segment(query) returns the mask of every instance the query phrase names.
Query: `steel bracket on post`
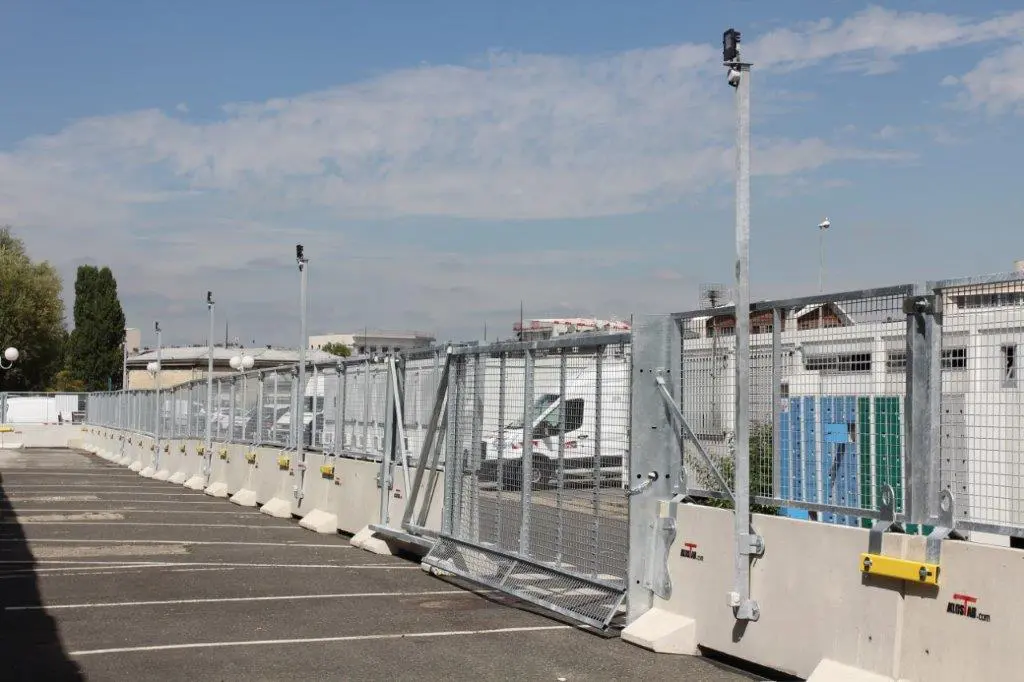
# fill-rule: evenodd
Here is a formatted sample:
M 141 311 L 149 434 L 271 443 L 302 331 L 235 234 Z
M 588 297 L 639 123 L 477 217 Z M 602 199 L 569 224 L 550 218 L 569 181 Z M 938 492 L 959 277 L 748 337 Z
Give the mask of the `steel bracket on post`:
M 680 496 L 676 495 L 671 501 L 661 504 L 661 513 L 654 521 L 650 541 L 650 549 L 649 556 L 653 558 L 647 565 L 647 570 L 641 585 L 662 599 L 670 599 L 672 591 L 672 586 L 669 569 L 669 553 L 677 535 L 677 524 L 676 519 L 678 503 Z
M 966 536 L 956 529 L 955 516 L 955 500 L 950 490 L 941 490 L 939 497 L 939 506 L 938 523 L 927 537 L 926 544 L 926 560 L 931 563 L 939 564 L 941 556 L 941 544 L 943 540 L 967 540 Z

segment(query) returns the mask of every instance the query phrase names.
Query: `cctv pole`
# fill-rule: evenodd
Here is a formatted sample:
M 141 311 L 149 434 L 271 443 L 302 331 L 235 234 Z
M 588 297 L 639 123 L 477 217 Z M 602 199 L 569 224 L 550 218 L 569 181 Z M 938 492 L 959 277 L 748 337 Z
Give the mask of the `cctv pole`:
M 297 397 L 298 409 L 293 422 L 295 430 L 295 439 L 300 461 L 304 461 L 305 452 L 304 445 L 304 418 L 305 410 L 304 397 L 305 391 L 307 331 L 307 309 L 308 259 L 304 255 L 303 246 L 299 243 L 296 247 L 296 258 L 300 274 L 300 342 L 298 348 L 298 378 Z M 314 420 L 311 425 L 315 427 L 315 409 L 313 409 Z M 313 394 L 314 408 L 316 390 Z
M 735 235 L 736 245 L 735 278 L 736 289 L 735 306 L 736 333 L 735 372 L 735 465 L 734 494 L 735 500 L 734 527 L 736 546 L 734 558 L 734 588 L 728 599 L 738 620 L 758 620 L 759 606 L 750 597 L 750 557 L 757 554 L 762 540 L 751 531 L 750 502 L 749 401 L 750 397 L 749 296 L 750 178 L 750 64 L 741 61 L 739 49 L 740 33 L 730 28 L 723 34 L 723 62 L 728 71 L 728 83 L 734 87 L 737 114 L 736 141 Z
M 161 379 L 161 351 L 162 347 L 160 326 L 158 321 L 155 321 L 154 327 L 157 339 L 156 356 L 157 371 L 155 377 L 155 393 L 157 405 L 157 418 L 155 430 L 155 435 L 156 455 L 154 459 L 153 467 L 155 471 L 160 471 L 160 460 L 162 429 Z
M 204 468 L 203 473 L 204 477 L 209 477 L 211 467 L 212 449 L 213 392 L 214 350 L 214 313 L 215 303 L 211 291 L 207 291 L 207 300 L 209 315 L 208 360 L 207 385 L 207 410 L 206 422 Z

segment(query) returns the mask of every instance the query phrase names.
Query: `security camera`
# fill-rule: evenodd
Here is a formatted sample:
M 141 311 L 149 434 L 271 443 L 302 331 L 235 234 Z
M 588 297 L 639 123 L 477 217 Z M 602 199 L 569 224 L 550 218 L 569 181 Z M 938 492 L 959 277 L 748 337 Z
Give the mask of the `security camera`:
M 825 219 L 825 220 L 820 223 L 819 224 L 819 229 L 827 229 L 829 228 L 831 224 L 828 218 Z
M 738 87 L 740 80 L 741 75 L 739 70 L 735 69 L 729 69 L 727 78 L 728 84 L 734 87 Z

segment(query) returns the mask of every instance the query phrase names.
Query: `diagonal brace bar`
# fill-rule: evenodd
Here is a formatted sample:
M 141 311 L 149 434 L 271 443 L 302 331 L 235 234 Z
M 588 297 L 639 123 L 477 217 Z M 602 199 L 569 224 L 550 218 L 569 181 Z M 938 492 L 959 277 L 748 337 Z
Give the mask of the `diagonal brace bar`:
M 725 478 L 715 465 L 712 460 L 687 422 L 680 409 L 669 392 L 663 377 L 659 376 L 656 381 L 662 397 L 664 401 L 678 422 L 688 438 L 694 443 L 698 452 L 719 482 L 731 501 L 735 502 L 735 497 Z

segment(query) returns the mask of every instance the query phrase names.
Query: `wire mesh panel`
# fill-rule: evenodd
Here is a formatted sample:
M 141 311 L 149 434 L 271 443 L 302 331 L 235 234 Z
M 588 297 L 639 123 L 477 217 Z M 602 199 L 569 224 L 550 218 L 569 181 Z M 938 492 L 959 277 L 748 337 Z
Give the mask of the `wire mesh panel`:
M 902 511 L 905 473 L 906 317 L 901 308 L 910 287 L 894 288 L 819 296 L 784 302 L 757 304 L 750 313 L 750 493 L 757 504 L 754 510 L 848 525 L 865 524 L 877 515 L 881 485 L 893 486 L 898 513 Z M 685 438 L 684 463 L 690 493 L 714 497 L 733 490 L 735 397 L 735 311 L 731 308 L 714 308 L 681 315 L 681 409 L 695 438 Z
M 414 355 L 406 355 L 404 365 L 404 379 L 402 400 L 405 441 L 404 446 L 409 455 L 410 464 L 417 464 L 425 442 L 428 436 L 429 424 L 434 407 L 437 389 L 444 363 L 443 351 L 432 350 Z M 443 450 L 438 462 L 443 463 Z
M 260 426 L 260 443 L 287 447 L 290 443 L 291 418 L 294 407 L 294 393 L 295 381 L 290 371 L 271 371 L 263 374 L 259 420 Z
M 577 347 L 551 344 L 548 349 L 498 345 L 459 352 L 454 359 L 447 400 L 447 463 L 445 469 L 445 514 L 441 538 L 424 562 L 507 592 L 597 627 L 605 627 L 617 612 L 625 590 L 628 544 L 627 502 L 621 486 L 629 453 L 630 359 L 628 336 L 602 337 L 604 344 L 581 337 Z
M 388 371 L 388 364 L 367 360 L 359 360 L 346 363 L 344 371 L 343 404 L 344 412 L 341 450 L 345 455 L 381 459 L 384 449 Z
M 940 482 L 953 495 L 955 520 L 965 527 L 1024 537 L 1024 455 L 1021 444 L 1024 433 L 1024 376 L 1021 371 L 1024 354 L 1024 281 L 1013 275 L 940 284 L 935 288 L 942 314 L 942 391 L 940 409 Z

